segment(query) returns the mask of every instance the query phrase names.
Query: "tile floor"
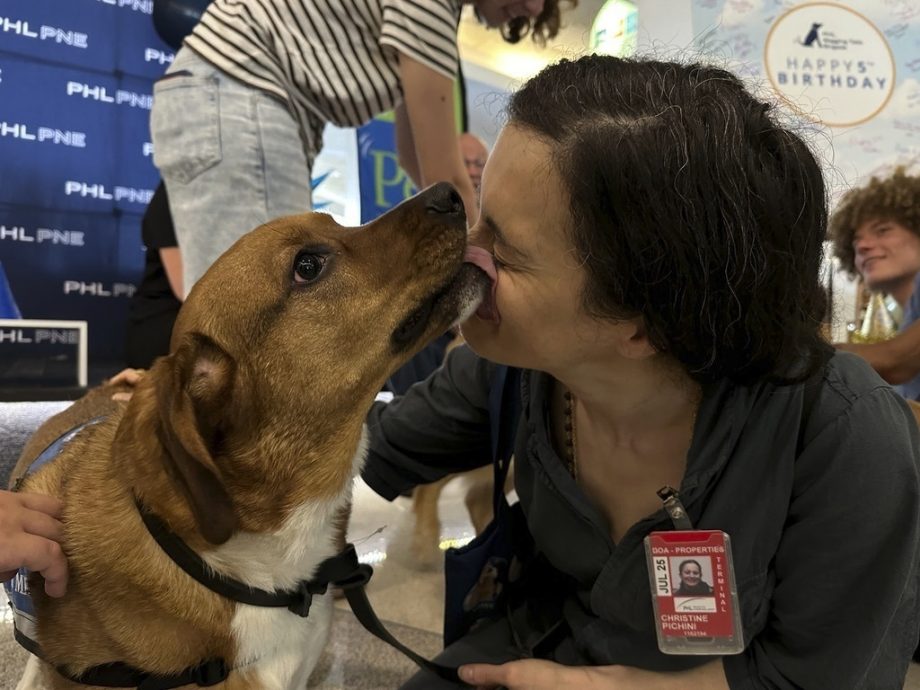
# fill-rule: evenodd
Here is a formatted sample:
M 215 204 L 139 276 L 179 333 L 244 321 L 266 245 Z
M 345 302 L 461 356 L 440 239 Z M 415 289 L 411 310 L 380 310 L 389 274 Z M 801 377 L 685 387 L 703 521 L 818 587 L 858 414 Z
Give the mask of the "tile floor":
M 375 573 L 367 591 L 378 615 L 397 638 L 418 652 L 430 657 L 440 649 L 440 633 L 442 622 L 443 574 L 439 567 L 425 572 L 411 566 L 407 545 L 413 518 L 410 500 L 401 498 L 392 503 L 385 502 L 359 481 L 356 486 L 355 506 L 349 531 L 349 540 L 355 543 L 362 561 L 374 563 Z M 388 690 L 397 687 L 415 671 L 410 662 L 362 629 L 348 610 L 347 602 L 339 601 L 329 644 L 309 684 L 309 688 L 320 690 Z M 448 484 L 441 496 L 442 544 L 471 538 L 473 531 L 463 504 L 464 480 L 460 478 Z M 8 622 L 0 620 L 0 688 L 12 690 L 15 686 L 26 656 L 12 640 Z M 920 665 L 913 664 L 903 690 L 920 690 Z

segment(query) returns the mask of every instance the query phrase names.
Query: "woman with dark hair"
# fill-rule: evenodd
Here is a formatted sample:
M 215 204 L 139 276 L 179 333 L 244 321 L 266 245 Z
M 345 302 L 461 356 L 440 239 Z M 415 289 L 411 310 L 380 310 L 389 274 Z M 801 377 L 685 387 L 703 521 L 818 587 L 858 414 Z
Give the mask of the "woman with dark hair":
M 472 685 L 517 688 L 810 688 L 901 687 L 916 639 L 920 497 L 918 428 L 904 401 L 858 357 L 832 351 L 819 334 L 826 303 L 818 277 L 828 214 L 821 171 L 812 151 L 729 72 L 704 66 L 592 56 L 547 67 L 511 98 L 509 120 L 495 145 L 482 176 L 481 215 L 470 233 L 482 266 L 493 278 L 493 292 L 461 329 L 470 347 L 456 348 L 439 371 L 389 404 L 376 403 L 369 416 L 370 454 L 362 476 L 379 494 L 391 500 L 409 487 L 490 462 L 490 386 L 497 363 L 521 369 L 521 414 L 515 438 L 515 486 L 536 555 L 523 564 L 526 590 L 503 614 L 447 646 L 439 661 L 464 665 L 460 675 Z M 745 650 L 722 656 L 664 654 L 658 648 L 643 538 L 653 531 L 675 529 L 657 491 L 674 486 L 693 528 L 725 531 L 730 536 Z M 451 687 L 422 671 L 405 688 Z
M 711 586 L 702 579 L 702 567 L 699 561 L 692 559 L 688 559 L 679 563 L 678 567 L 679 581 L 679 585 L 674 592 L 674 596 L 713 596 L 713 590 Z

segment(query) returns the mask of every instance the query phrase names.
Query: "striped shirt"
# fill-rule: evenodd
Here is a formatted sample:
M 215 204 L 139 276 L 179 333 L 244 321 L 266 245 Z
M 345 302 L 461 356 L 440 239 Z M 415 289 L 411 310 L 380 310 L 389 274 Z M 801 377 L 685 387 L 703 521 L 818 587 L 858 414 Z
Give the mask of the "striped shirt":
M 404 54 L 453 80 L 458 70 L 457 34 L 462 0 L 214 0 L 191 35 L 184 40 L 187 46 L 230 76 L 275 96 L 287 103 L 298 124 L 310 164 L 322 145 L 322 131 L 328 121 L 342 127 L 360 126 L 376 115 L 393 108 L 401 99 L 397 53 Z

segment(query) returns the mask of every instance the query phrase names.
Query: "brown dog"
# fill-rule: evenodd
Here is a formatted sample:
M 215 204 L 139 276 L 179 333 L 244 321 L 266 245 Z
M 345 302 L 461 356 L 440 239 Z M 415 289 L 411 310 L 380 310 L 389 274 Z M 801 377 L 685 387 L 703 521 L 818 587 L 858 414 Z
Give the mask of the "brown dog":
M 484 273 L 465 261 L 466 223 L 462 202 L 451 186 L 434 186 L 363 228 L 341 228 L 328 215 L 308 214 L 275 220 L 245 236 L 223 255 L 193 289 L 178 316 L 170 356 L 159 359 L 139 382 L 129 403 L 76 435 L 53 461 L 28 476 L 22 489 L 61 497 L 64 503 L 65 548 L 71 568 L 67 594 L 63 599 L 48 599 L 34 574 L 30 582 L 38 619 L 37 636 L 46 661 L 32 659 L 19 688 L 80 688 L 52 668 L 52 664 L 72 676 L 102 664 L 121 662 L 148 673 L 177 674 L 213 659 L 222 659 L 231 672 L 217 687 L 251 690 L 304 687 L 326 639 L 331 614 L 329 596 L 315 596 L 306 619 L 282 607 L 266 608 L 233 602 L 197 583 L 165 553 L 142 522 L 139 505 L 154 515 L 218 573 L 264 591 L 289 591 L 313 576 L 318 564 L 333 554 L 334 517 L 350 500 L 352 481 L 364 458 L 363 423 L 366 412 L 388 375 L 429 340 L 474 310 L 488 281 Z M 31 443 L 12 476 L 23 475 L 39 448 Z M 91 416 L 88 406 L 78 402 L 66 416 Z

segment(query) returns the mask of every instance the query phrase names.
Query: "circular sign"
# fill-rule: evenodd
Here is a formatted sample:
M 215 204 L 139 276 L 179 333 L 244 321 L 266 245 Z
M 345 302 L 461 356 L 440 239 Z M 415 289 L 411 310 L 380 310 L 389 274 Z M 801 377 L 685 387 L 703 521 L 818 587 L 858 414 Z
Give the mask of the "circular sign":
M 891 98 L 895 85 L 895 62 L 887 41 L 874 24 L 857 12 L 841 5 L 823 2 L 803 4 L 788 11 L 775 21 L 766 38 L 764 56 L 766 74 L 774 89 L 796 110 L 829 126 L 846 127 L 866 122 L 880 112 Z

